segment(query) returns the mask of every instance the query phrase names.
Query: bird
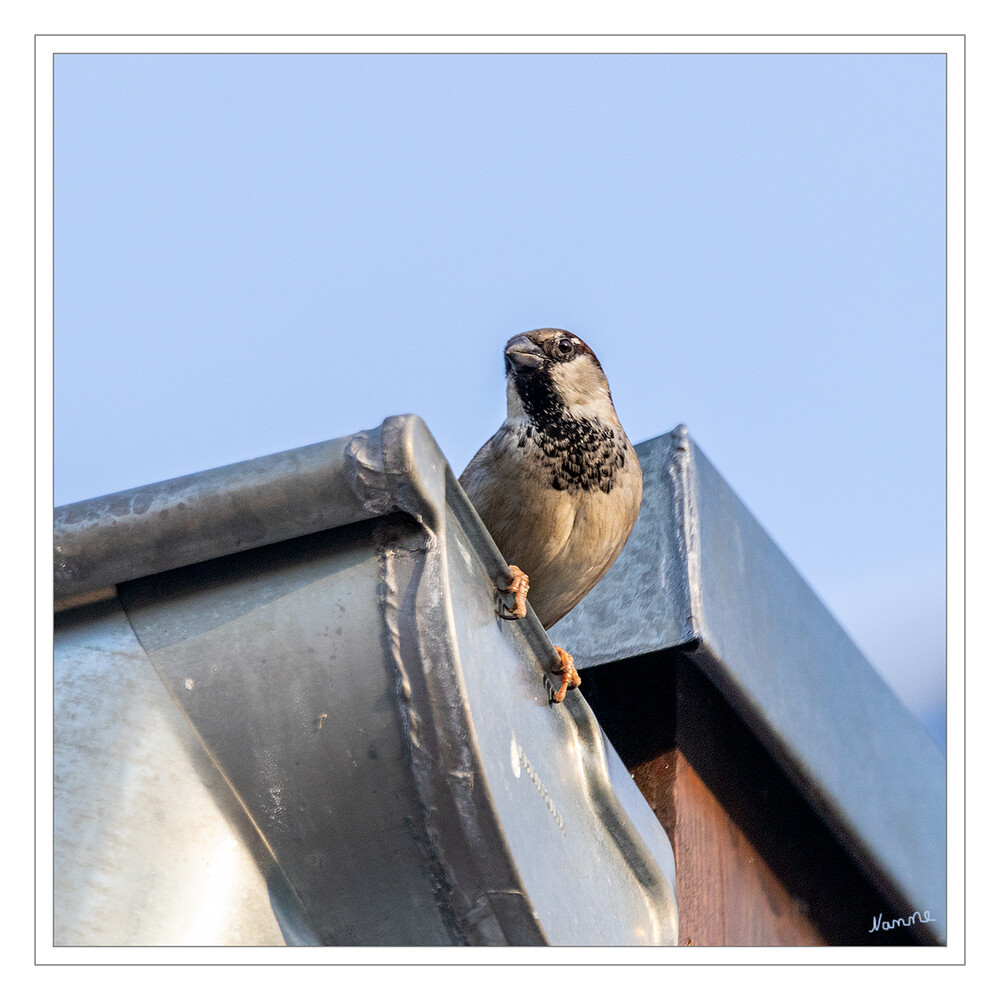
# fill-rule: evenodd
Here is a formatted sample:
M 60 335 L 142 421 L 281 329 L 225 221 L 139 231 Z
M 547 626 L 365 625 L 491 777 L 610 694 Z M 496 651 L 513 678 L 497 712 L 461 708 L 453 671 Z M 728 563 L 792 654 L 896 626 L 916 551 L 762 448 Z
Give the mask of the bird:
M 512 582 L 505 592 L 514 594 L 513 609 L 501 608 L 501 617 L 522 618 L 526 613 L 529 586 L 531 607 L 546 630 L 568 613 L 602 578 L 625 546 L 639 513 L 642 494 L 642 473 L 638 457 L 617 416 L 606 376 L 593 350 L 578 336 L 564 329 L 542 328 L 512 336 L 504 350 L 508 414 L 498 430 L 479 449 L 458 480 L 510 568 Z M 581 683 L 570 654 L 556 645 L 562 682 L 550 700 L 562 703 L 568 689 Z

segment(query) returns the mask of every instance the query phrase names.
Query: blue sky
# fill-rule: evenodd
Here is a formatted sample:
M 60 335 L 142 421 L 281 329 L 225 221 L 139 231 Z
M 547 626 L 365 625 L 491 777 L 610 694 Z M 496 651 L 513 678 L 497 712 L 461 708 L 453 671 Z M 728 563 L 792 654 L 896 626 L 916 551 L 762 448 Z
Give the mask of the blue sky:
M 584 337 L 603 361 L 622 422 L 635 442 L 682 423 L 901 696 L 943 737 L 945 542 L 945 63 L 935 55 L 174 56 L 58 55 L 55 73 L 55 502 L 59 504 L 350 433 L 398 412 L 420 413 L 458 473 L 504 415 L 502 344 L 514 333 L 545 325 L 566 327 Z

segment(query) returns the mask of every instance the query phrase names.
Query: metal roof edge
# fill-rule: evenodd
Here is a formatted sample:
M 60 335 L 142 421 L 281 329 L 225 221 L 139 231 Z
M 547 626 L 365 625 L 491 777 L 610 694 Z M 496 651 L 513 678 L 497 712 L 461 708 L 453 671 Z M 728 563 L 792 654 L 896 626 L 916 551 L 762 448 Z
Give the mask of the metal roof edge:
M 586 599 L 546 635 L 532 612 L 521 627 L 542 664 L 554 662 L 550 639 L 572 650 L 579 668 L 665 649 L 696 649 L 694 658 L 808 798 L 863 863 L 906 905 L 932 914 L 934 937 L 945 940 L 945 762 L 931 738 L 892 692 L 782 552 L 682 427 L 638 445 L 645 480 L 642 512 L 624 553 Z M 447 502 L 466 530 L 481 540 L 486 569 L 499 586 L 510 580 L 505 562 L 479 521 L 422 419 L 412 415 L 387 418 L 377 429 L 57 508 L 54 541 L 55 597 L 63 598 L 401 509 L 435 532 Z
M 644 472 L 643 507 L 633 535 L 616 564 L 586 598 L 550 631 L 553 641 L 572 650 L 578 667 L 587 668 L 669 648 L 688 652 L 870 875 L 905 909 L 929 910 L 935 921 L 926 927 L 937 940 L 945 940 L 945 760 L 927 732 L 895 695 L 819 598 L 681 425 L 673 431 L 637 445 Z
M 869 662 L 836 619 L 699 448 L 692 443 L 695 501 L 698 510 L 702 644 L 695 658 L 834 831 L 888 895 L 898 900 L 903 909 L 929 910 L 935 922 L 922 929 L 943 941 L 945 936 L 945 760 L 931 738 Z
M 260 546 L 346 523 L 355 518 L 359 501 L 341 474 L 351 435 L 59 507 L 54 511 L 54 595 L 59 599 L 212 558 Z
M 92 591 L 99 581 L 118 582 L 127 618 L 158 672 L 243 803 L 268 802 L 244 740 L 310 739 L 322 729 L 322 721 L 303 736 L 294 728 L 238 724 L 239 739 L 231 745 L 234 698 L 271 707 L 290 703 L 316 679 L 305 671 L 295 684 L 262 698 L 254 670 L 244 668 L 242 646 L 236 653 L 211 597 L 201 584 L 219 574 L 218 586 L 229 586 L 225 567 L 190 565 L 358 521 L 368 521 L 385 553 L 377 595 L 385 634 L 362 637 L 363 647 L 389 648 L 400 683 L 392 685 L 394 704 L 410 746 L 410 763 L 426 815 L 426 835 L 434 860 L 475 882 L 480 867 L 492 876 L 482 884 L 503 887 L 495 899 L 484 897 L 462 913 L 472 935 L 488 935 L 490 908 L 522 944 L 534 932 L 527 899 L 500 869 L 499 851 L 487 848 L 503 832 L 493 814 L 480 748 L 485 727 L 475 728 L 463 694 L 466 676 L 454 627 L 446 558 L 460 533 L 446 527 L 446 514 L 454 514 L 487 571 L 475 577 L 482 604 L 494 600 L 487 577 L 509 581 L 509 569 L 450 470 L 433 436 L 418 416 L 389 417 L 377 428 L 323 443 L 61 508 L 57 513 L 56 564 L 67 569 L 62 592 Z M 534 696 L 550 725 L 573 736 L 569 743 L 584 762 L 585 794 L 610 830 L 618 854 L 634 872 L 666 938 L 676 944 L 676 910 L 670 842 L 629 781 L 624 802 L 616 796 L 624 771 L 583 698 L 573 692 L 558 711 L 548 704 L 541 675 Z M 521 650 L 522 637 L 543 668 L 559 660 L 533 611 L 525 620 L 488 630 L 495 640 Z M 214 702 L 216 658 L 201 655 L 209 636 L 231 659 L 225 676 L 226 711 Z M 185 588 L 198 594 L 197 610 L 174 616 L 171 605 L 190 596 Z M 397 569 L 408 587 L 420 590 L 412 602 L 391 591 Z M 503 731 L 501 760 L 506 777 L 510 758 L 510 731 Z M 253 615 L 242 605 L 226 622 L 254 623 Z M 478 646 L 465 646 L 472 667 Z M 661 846 L 655 849 L 646 842 L 654 833 Z M 489 670 L 476 670 L 490 686 Z M 283 848 L 272 851 L 281 864 Z

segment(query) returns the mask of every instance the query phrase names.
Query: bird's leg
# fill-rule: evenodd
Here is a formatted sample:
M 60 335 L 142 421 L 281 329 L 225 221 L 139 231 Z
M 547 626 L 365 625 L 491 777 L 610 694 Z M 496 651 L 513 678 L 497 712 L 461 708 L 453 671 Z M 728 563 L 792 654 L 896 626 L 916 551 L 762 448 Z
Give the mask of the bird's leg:
M 562 681 L 559 689 L 552 694 L 552 701 L 559 704 L 564 700 L 568 687 L 578 688 L 582 680 L 575 668 L 572 656 L 560 647 L 554 646 L 560 660 L 560 672 L 562 676 Z
M 502 618 L 512 620 L 524 618 L 527 612 L 526 599 L 529 587 L 529 576 L 514 565 L 509 566 L 513 579 L 511 584 L 500 592 L 514 594 L 514 604 L 512 608 L 502 606 L 499 613 Z

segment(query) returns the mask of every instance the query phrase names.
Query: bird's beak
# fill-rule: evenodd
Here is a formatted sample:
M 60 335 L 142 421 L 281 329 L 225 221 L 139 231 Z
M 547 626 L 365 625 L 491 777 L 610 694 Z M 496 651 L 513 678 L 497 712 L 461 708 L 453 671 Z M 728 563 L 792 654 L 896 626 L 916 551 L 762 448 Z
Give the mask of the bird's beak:
M 541 348 L 526 336 L 522 334 L 511 339 L 506 346 L 505 354 L 508 370 L 512 367 L 515 369 L 536 368 L 541 366 L 545 356 Z

